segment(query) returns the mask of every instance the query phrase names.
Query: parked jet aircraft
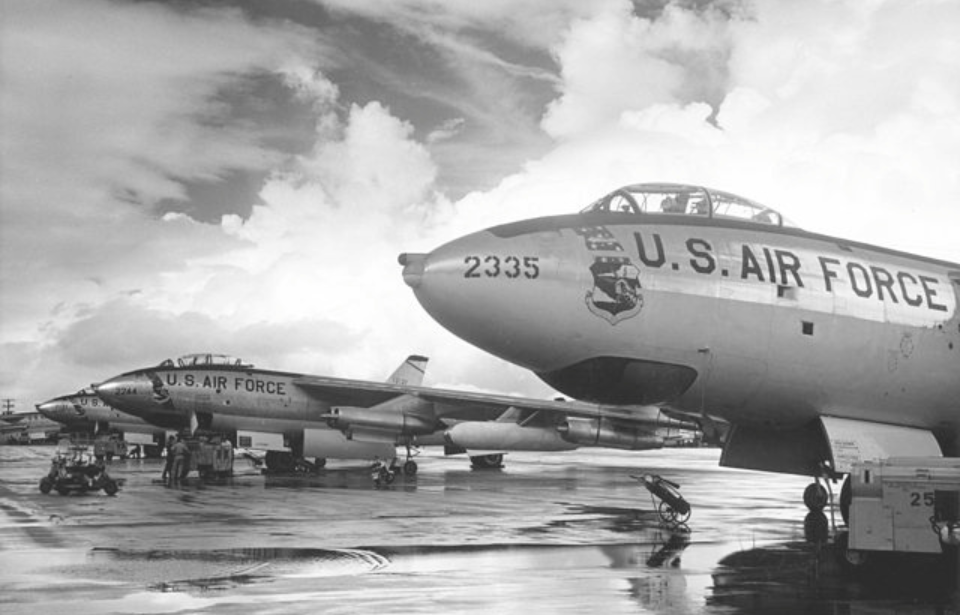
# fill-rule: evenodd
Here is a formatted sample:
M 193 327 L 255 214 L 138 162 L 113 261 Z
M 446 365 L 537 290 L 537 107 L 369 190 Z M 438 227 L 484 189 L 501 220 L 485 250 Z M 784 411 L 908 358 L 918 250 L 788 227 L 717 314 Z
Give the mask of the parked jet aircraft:
M 55 398 L 37 405 L 37 411 L 48 418 L 66 426 L 68 430 L 72 430 L 89 433 L 101 433 L 107 430 L 115 430 L 124 433 L 124 441 L 130 444 L 145 445 L 147 456 L 158 456 L 163 445 L 166 431 L 163 427 L 150 423 L 139 417 L 119 411 L 102 401 L 92 389 L 82 389 L 76 393 Z
M 639 184 L 617 189 L 576 214 L 537 218 L 494 227 L 449 242 L 428 254 L 401 254 L 404 278 L 428 313 L 451 332 L 490 353 L 536 372 L 546 383 L 575 398 L 610 404 L 651 404 L 699 417 L 706 430 L 718 416 L 733 424 L 724 442 L 721 465 L 815 476 L 804 497 L 809 506 L 820 507 L 828 496 L 819 479 L 841 477 L 855 461 L 902 456 L 957 456 L 960 431 L 960 265 L 804 231 L 772 209 L 730 193 L 680 184 Z
M 689 425 L 661 416 L 656 408 L 599 409 L 595 404 L 548 401 L 420 387 L 427 358 L 411 355 L 386 383 L 330 378 L 264 370 L 221 355 L 192 355 L 154 367 L 132 371 L 97 385 L 96 392 L 107 403 L 135 415 L 149 417 L 160 413 L 194 426 L 221 431 L 236 431 L 239 446 L 268 450 L 267 463 L 270 468 L 287 468 L 305 457 L 328 458 L 393 458 L 398 445 L 407 447 L 406 472 L 416 472 L 416 464 L 409 459 L 410 447 L 421 445 L 447 445 L 469 454 L 475 466 L 499 465 L 505 450 L 565 450 L 585 446 L 605 446 L 635 449 L 660 448 L 666 438 L 682 436 L 678 430 Z

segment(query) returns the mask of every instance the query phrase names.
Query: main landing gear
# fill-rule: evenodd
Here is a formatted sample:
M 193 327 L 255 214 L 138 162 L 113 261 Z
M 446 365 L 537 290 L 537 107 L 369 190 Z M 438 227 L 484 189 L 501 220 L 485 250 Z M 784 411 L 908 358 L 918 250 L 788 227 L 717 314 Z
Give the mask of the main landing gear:
M 827 505 L 833 499 L 833 492 L 829 488 L 829 484 L 825 478 L 817 478 L 816 481 L 808 485 L 805 489 L 803 495 L 803 500 L 805 504 L 810 512 L 822 512 Z M 851 479 L 848 474 L 844 480 L 840 491 L 838 504 L 842 518 L 845 524 L 849 524 L 849 515 L 852 496 L 851 487 Z
M 406 459 L 400 468 L 405 476 L 415 476 L 418 470 L 418 465 L 412 458 L 420 453 L 420 449 L 407 444 L 406 447 Z

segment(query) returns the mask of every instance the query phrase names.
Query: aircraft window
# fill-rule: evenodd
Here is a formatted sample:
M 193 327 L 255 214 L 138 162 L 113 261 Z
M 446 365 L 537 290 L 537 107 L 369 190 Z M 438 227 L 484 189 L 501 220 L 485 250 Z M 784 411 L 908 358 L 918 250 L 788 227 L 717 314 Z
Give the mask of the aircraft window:
M 188 367 L 204 365 L 213 365 L 242 367 L 252 367 L 252 365 L 245 362 L 241 359 L 221 354 L 210 354 L 200 353 L 196 354 L 186 355 L 177 359 L 177 365 L 181 367 Z M 172 366 L 173 362 L 168 362 Z
M 715 217 L 733 218 L 767 224 L 782 226 L 784 221 L 779 213 L 767 207 L 728 193 L 713 192 L 714 213 Z
M 772 209 L 744 198 L 725 192 L 709 190 L 702 187 L 678 184 L 637 184 L 621 188 L 597 200 L 580 212 L 611 213 L 690 215 L 744 220 L 762 224 L 796 226 Z

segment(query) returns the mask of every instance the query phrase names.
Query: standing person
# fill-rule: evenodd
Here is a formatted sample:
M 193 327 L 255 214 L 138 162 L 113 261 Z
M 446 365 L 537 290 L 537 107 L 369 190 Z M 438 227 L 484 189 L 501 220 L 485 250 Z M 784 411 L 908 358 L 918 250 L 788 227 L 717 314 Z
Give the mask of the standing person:
M 186 443 L 179 436 L 171 449 L 174 459 L 171 471 L 171 482 L 178 483 L 186 474 L 187 467 L 186 462 L 189 451 Z
M 175 439 L 173 435 L 170 435 L 167 440 L 165 449 L 166 451 L 166 459 L 162 475 L 162 479 L 165 483 L 171 478 L 170 474 L 173 463 L 173 454 L 172 450 L 175 443 Z

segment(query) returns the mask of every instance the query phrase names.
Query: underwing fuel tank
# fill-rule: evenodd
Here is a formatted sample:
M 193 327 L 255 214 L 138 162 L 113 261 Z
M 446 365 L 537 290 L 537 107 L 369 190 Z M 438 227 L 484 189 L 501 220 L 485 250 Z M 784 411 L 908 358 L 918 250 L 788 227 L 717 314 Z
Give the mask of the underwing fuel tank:
M 598 418 L 593 419 L 574 417 L 569 417 L 564 424 L 557 427 L 563 438 L 570 442 L 585 446 L 592 446 L 633 450 L 657 449 L 663 447 L 663 439 L 658 436 L 652 435 L 647 431 L 624 425 L 619 424 L 608 419 Z
M 563 451 L 576 449 L 578 445 L 562 438 L 554 427 L 525 427 L 515 423 L 479 422 L 470 421 L 459 423 L 447 429 L 444 435 L 447 442 L 468 450 L 486 450 L 507 451 L 512 450 L 535 451 Z

